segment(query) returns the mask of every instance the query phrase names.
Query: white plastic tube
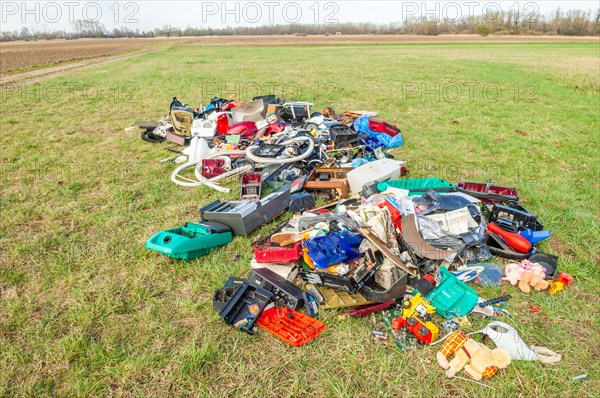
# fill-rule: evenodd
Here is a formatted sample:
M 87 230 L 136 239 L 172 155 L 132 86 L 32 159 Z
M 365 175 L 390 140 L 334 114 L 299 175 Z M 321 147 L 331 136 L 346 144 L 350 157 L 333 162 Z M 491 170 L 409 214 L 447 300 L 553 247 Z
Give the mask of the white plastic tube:
M 197 187 L 203 185 L 208 186 L 222 193 L 228 193 L 232 190 L 228 188 L 222 187 L 214 182 L 249 170 L 251 166 L 237 168 L 211 179 L 204 178 L 201 173 L 201 168 L 202 160 L 194 162 L 188 162 L 181 165 L 174 170 L 171 176 L 171 181 L 177 185 L 185 187 Z M 221 156 L 240 155 L 244 155 L 245 151 L 218 151 L 210 154 L 203 159 L 210 159 Z M 182 171 L 191 167 L 195 167 L 195 174 L 198 181 L 195 181 L 191 179 L 179 176 Z M 183 182 L 181 179 L 188 180 Z

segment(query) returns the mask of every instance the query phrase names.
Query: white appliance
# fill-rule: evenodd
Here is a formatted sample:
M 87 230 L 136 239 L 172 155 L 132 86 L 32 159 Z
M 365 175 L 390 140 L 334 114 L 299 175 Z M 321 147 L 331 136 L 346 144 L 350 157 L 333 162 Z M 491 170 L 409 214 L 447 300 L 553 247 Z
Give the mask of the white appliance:
M 400 178 L 401 168 L 405 163 L 390 159 L 381 159 L 363 165 L 347 173 L 347 180 L 349 184 L 351 193 L 356 194 L 360 194 L 364 187 L 372 185 L 376 183 Z

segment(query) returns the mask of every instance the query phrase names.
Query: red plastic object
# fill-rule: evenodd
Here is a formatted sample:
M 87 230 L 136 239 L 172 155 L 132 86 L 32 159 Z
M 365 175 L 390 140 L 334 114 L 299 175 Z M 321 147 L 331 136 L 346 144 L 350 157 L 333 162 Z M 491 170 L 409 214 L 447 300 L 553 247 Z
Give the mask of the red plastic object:
M 539 306 L 537 306 L 530 304 L 530 310 L 532 313 L 536 313 L 542 310 L 541 309 Z
M 389 308 L 395 304 L 395 300 L 391 300 L 386 302 L 377 304 L 372 304 L 358 307 L 347 312 L 347 315 L 355 317 L 361 317 L 369 315 L 376 312 L 384 310 Z
M 487 227 L 489 231 L 497 234 L 504 238 L 507 243 L 514 249 L 522 253 L 528 253 L 532 248 L 532 244 L 524 237 L 518 234 L 513 233 L 505 231 L 494 223 L 489 223 Z
M 283 132 L 283 131 L 287 125 L 286 124 L 282 124 L 279 123 L 275 124 L 270 124 L 267 128 L 265 132 L 265 136 L 269 136 L 269 135 Z
M 402 217 L 400 211 L 388 201 L 384 200 L 379 206 L 381 208 L 386 208 L 389 210 L 394 226 L 400 231 L 402 231 Z
M 556 279 L 555 278 L 555 282 L 559 282 L 566 286 L 568 285 L 574 281 L 574 278 L 572 277 L 568 274 L 564 272 L 560 272 Z
M 226 131 L 225 135 L 239 135 L 252 140 L 257 131 L 256 123 L 251 121 L 243 121 L 237 123 L 233 125 Z
M 398 330 L 404 327 L 407 327 L 410 334 L 414 335 L 419 341 L 426 344 L 430 344 L 434 342 L 434 338 L 433 334 L 421 321 L 416 318 L 412 317 L 406 319 L 401 316 L 396 318 L 392 321 L 391 328 Z
M 287 307 L 280 307 L 278 308 L 272 307 L 263 311 L 256 321 L 259 326 L 292 346 L 296 347 L 307 343 L 311 341 L 326 329 L 326 325 L 318 320 L 296 311 L 292 310 Z
M 201 175 L 208 179 L 213 178 L 222 174 L 226 172 L 223 168 L 226 162 L 222 159 L 202 159 L 202 170 Z
M 401 132 L 400 131 L 397 126 L 383 120 L 379 119 L 371 118 L 369 121 L 369 129 L 376 132 L 384 133 L 392 137 L 394 137 Z
M 228 114 L 224 113 L 217 117 L 217 131 L 219 135 L 225 135 L 229 128 L 229 118 Z
M 301 242 L 296 243 L 290 247 L 272 247 L 268 241 L 267 243 L 260 247 L 256 246 L 253 247 L 255 258 L 257 263 L 281 263 L 283 264 L 298 261 L 302 255 L 302 249 Z
M 479 199 L 486 203 L 504 203 L 511 200 L 517 201 L 519 199 L 518 192 L 516 188 L 492 185 L 489 183 L 461 182 L 456 182 L 456 189 L 460 192 L 466 193 Z

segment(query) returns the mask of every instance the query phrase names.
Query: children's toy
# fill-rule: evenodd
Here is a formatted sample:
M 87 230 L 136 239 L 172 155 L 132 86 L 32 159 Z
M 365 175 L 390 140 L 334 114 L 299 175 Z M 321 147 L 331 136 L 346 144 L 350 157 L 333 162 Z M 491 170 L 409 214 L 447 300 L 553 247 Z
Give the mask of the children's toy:
M 326 329 L 326 325 L 319 321 L 309 316 L 290 309 L 284 306 L 278 307 L 273 306 L 264 310 L 256 322 L 259 326 L 292 346 L 299 346 L 307 343 L 311 341 Z
M 537 263 L 533 263 L 528 260 L 524 260 L 520 262 L 508 264 L 505 269 L 505 277 L 502 279 L 509 281 L 513 286 L 518 284 L 519 288 L 525 293 L 530 293 L 532 287 L 539 291 L 548 288 L 549 282 L 543 279 L 546 277 L 546 269 Z
M 459 318 L 470 313 L 477 304 L 478 300 L 478 294 L 471 288 L 450 273 L 446 267 L 443 265 L 435 276 L 436 286 L 426 297 L 435 308 L 436 312 L 440 315 L 446 318 Z
M 403 328 L 405 328 L 421 342 L 426 344 L 430 344 L 436 341 L 439 333 L 439 328 L 431 321 L 433 313 L 435 313 L 435 309 L 427 300 L 418 293 L 409 300 L 403 300 L 402 305 L 403 309 L 402 316 L 398 317 L 392 321 L 392 328 L 397 330 Z
M 522 231 L 518 234 L 526 238 L 531 244 L 535 244 L 549 238 L 551 234 L 551 230 L 535 231 L 531 230 L 533 229 L 526 229 Z
M 532 248 L 532 244 L 524 237 L 515 233 L 510 232 L 506 231 L 493 223 L 489 223 L 487 227 L 489 231 L 494 233 L 502 237 L 510 247 L 521 253 L 528 253 Z
M 550 287 L 549 291 L 550 295 L 553 295 L 563 290 L 565 286 L 566 286 L 573 282 L 574 278 L 564 272 L 561 272 L 555 280 L 550 282 Z
M 392 336 L 394 342 L 397 348 L 401 351 L 407 351 L 412 350 L 417 348 L 418 342 L 417 338 L 414 335 L 410 334 L 407 328 L 395 329 L 393 328 L 392 324 L 394 320 L 401 316 L 401 312 L 400 312 L 395 308 L 390 308 L 382 311 L 382 320 L 386 327 L 388 331 Z
M 437 360 L 439 365 L 446 370 L 446 376 L 450 378 L 455 376 L 458 372 L 464 368 L 466 374 L 477 381 L 483 378 L 489 378 L 495 375 L 499 369 L 505 369 L 511 362 L 511 356 L 507 351 L 501 348 L 492 349 L 470 338 L 462 331 L 457 330 L 447 337 L 437 354 Z M 455 356 L 450 362 L 447 358 L 453 355 Z
M 146 248 L 157 251 L 172 258 L 185 260 L 186 261 L 206 255 L 215 247 L 226 244 L 232 241 L 232 235 L 231 230 L 228 226 L 214 222 L 189 222 L 180 227 L 160 232 L 152 236 L 146 243 Z
M 505 295 L 507 296 L 503 296 L 496 298 L 484 301 L 479 303 L 479 306 L 483 308 L 491 305 L 504 303 L 513 296 L 509 295 Z

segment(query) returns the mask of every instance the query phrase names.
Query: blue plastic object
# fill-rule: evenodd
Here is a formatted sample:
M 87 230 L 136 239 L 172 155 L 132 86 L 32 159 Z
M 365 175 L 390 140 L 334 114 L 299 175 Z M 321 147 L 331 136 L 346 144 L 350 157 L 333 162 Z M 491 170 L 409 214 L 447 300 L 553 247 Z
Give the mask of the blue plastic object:
M 367 116 L 362 116 L 356 119 L 354 123 L 354 127 L 357 132 L 367 134 L 371 137 L 376 139 L 386 147 L 384 148 L 391 148 L 398 147 L 403 145 L 403 139 L 401 133 L 398 134 L 394 137 L 384 133 L 374 132 L 376 131 L 371 130 L 369 126 L 370 116 L 366 115 Z
M 436 309 L 437 313 L 445 318 L 449 319 L 455 317 L 459 318 L 470 313 L 477 304 L 478 300 L 478 294 L 471 288 L 450 273 L 446 267 L 442 266 L 435 276 L 436 286 L 432 291 L 425 296 Z
M 550 230 L 534 231 L 531 229 L 526 229 L 518 233 L 520 235 L 526 238 L 531 244 L 535 244 L 539 242 L 549 238 L 551 234 Z
M 322 269 L 348 261 L 352 261 L 362 256 L 358 249 L 362 241 L 362 235 L 357 233 L 345 232 L 332 232 L 325 236 L 312 239 L 302 243 L 307 249 L 307 254 L 313 262 L 316 268 Z

